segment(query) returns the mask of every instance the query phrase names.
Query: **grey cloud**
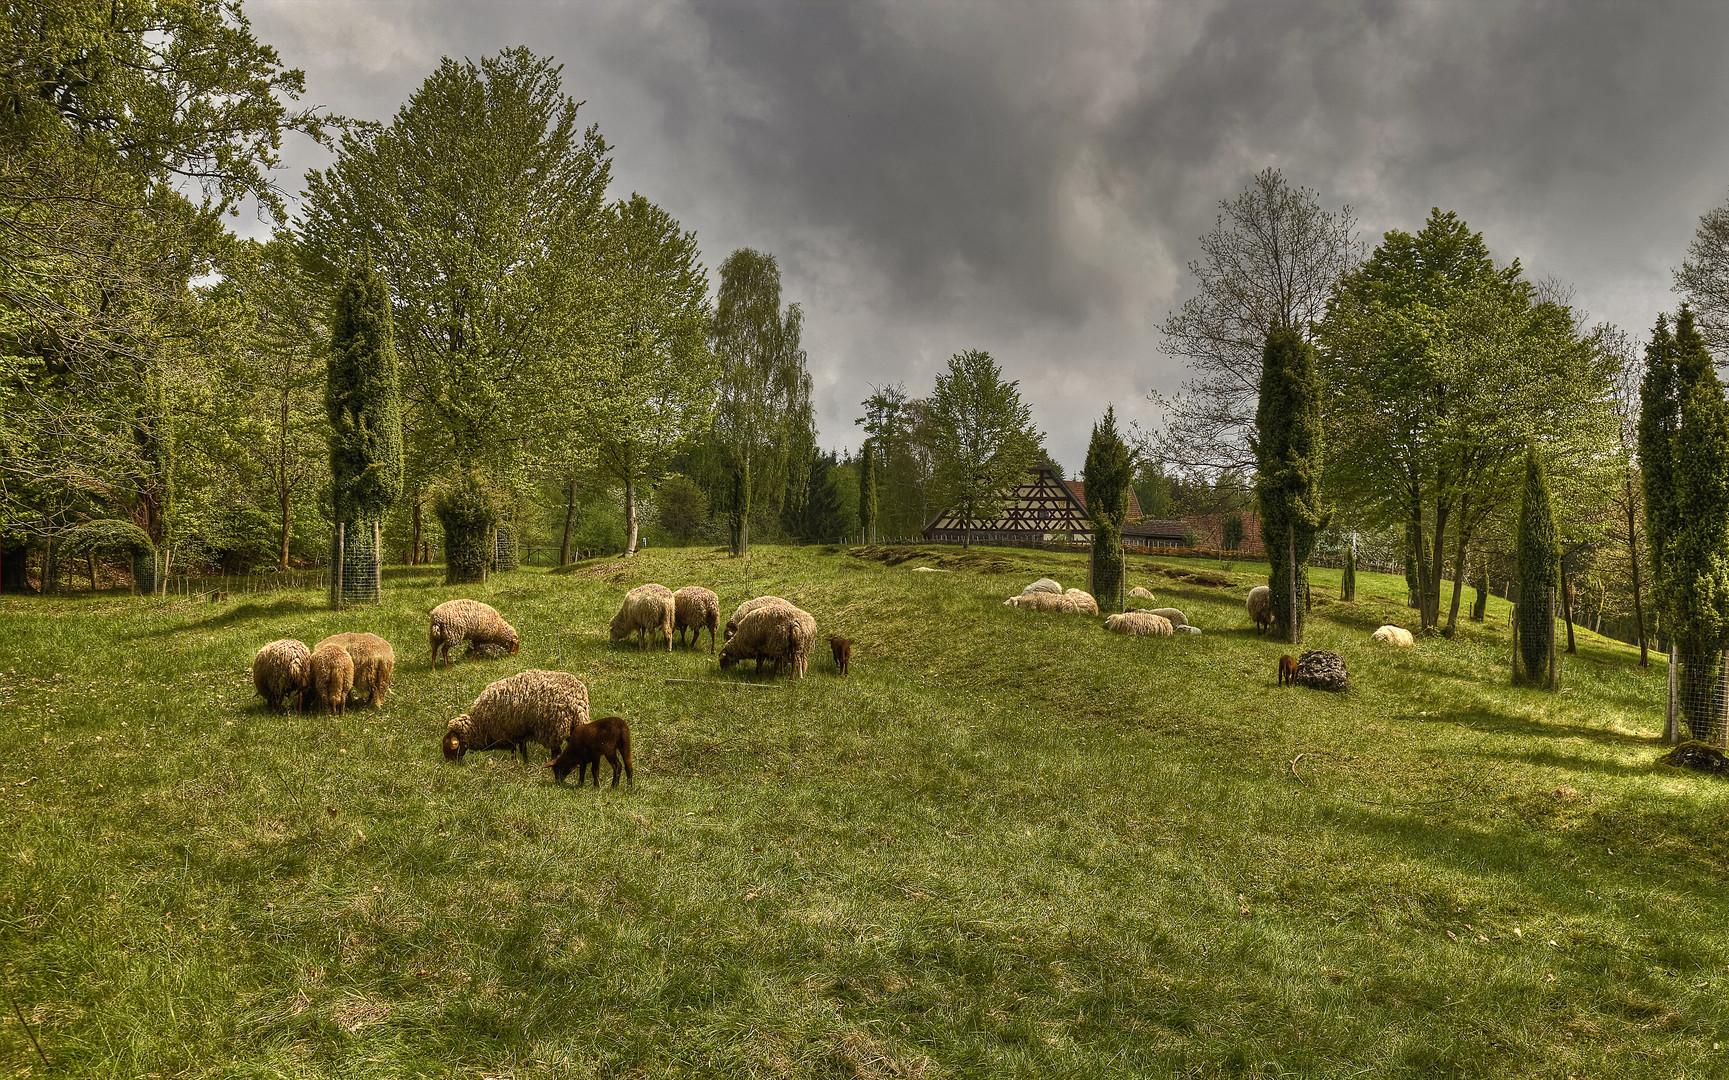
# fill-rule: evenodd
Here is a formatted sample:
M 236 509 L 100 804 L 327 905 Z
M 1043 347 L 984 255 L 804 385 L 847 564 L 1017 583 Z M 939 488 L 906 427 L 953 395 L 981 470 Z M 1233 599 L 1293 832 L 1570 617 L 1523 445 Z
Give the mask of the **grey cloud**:
M 249 3 L 258 32 L 309 73 L 309 97 L 355 115 L 386 120 L 443 54 L 478 56 L 519 42 L 564 60 L 566 88 L 615 145 L 618 192 L 642 191 L 696 230 L 711 268 L 739 245 L 774 252 L 783 264 L 785 298 L 803 303 L 824 443 L 857 444 L 851 421 L 871 384 L 900 379 L 921 394 L 951 352 L 986 347 L 1018 379 L 1064 463 L 1079 466 L 1090 422 L 1112 401 L 1126 417 L 1154 421 L 1146 390 L 1176 388 L 1182 367 L 1158 352 L 1158 322 L 1185 298 L 1196 238 L 1257 170 L 1272 164 L 1334 206 L 1350 202 L 1371 241 L 1387 228 L 1417 228 L 1432 204 L 1459 211 L 1503 259 L 1519 256 L 1532 274 L 1571 281 L 1583 306 L 1639 335 L 1672 300 L 1668 278 L 1699 216 L 1729 190 L 1729 138 L 1721 131 L 1729 74 L 1718 60 L 1729 9 L 1694 4 L 1289 4 L 1234 0 L 1189 4 L 750 3 L 472 4 L 341 3 Z

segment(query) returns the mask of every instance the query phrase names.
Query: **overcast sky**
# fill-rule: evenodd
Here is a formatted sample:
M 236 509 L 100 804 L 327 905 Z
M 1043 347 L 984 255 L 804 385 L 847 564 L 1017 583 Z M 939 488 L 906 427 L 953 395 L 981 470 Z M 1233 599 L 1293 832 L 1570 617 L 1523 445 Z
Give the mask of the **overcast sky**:
M 1160 351 L 1162 319 L 1191 293 L 1187 267 L 1218 208 L 1269 165 L 1334 209 L 1349 203 L 1371 246 L 1387 228 L 1418 229 L 1432 205 L 1460 213 L 1502 263 L 1518 257 L 1529 275 L 1570 284 L 1578 305 L 1643 340 L 1659 311 L 1676 306 L 1670 280 L 1702 213 L 1729 197 L 1729 4 L 1159 2 L 653 3 L 438 3 L 413 0 L 246 0 L 256 34 L 307 75 L 306 103 L 386 123 L 444 56 L 477 58 L 520 44 L 562 62 L 565 89 L 614 146 L 614 196 L 642 193 L 696 232 L 711 274 L 733 248 L 752 246 L 780 260 L 784 299 L 802 304 L 822 445 L 857 448 L 859 403 L 875 384 L 899 381 L 922 396 L 953 352 L 984 348 L 1016 379 L 1064 469 L 1078 474 L 1092 421 L 1111 403 L 1126 418 L 1156 425 L 1149 389 L 1177 390 L 1184 367 Z M 315 146 L 287 145 L 284 187 L 298 192 L 304 170 L 327 161 Z

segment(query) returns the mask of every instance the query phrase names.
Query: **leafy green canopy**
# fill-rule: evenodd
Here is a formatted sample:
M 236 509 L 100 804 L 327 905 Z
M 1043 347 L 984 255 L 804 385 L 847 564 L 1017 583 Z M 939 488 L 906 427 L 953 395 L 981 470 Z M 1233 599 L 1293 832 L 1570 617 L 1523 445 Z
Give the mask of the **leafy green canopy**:
M 1301 611 L 1291 604 L 1293 583 L 1300 599 L 1306 587 L 1308 558 L 1312 555 L 1316 534 L 1330 522 L 1331 511 L 1322 504 L 1321 485 L 1324 463 L 1321 392 L 1313 348 L 1289 327 L 1274 327 L 1266 337 L 1254 445 L 1257 458 L 1256 492 L 1260 510 L 1263 542 L 1271 570 L 1269 579 L 1275 622 L 1288 641 L 1300 642 Z
M 356 125 L 343 134 L 334 164 L 307 177 L 307 193 L 297 224 L 310 273 L 334 286 L 352 253 L 368 243 L 392 284 L 396 343 L 403 368 L 413 487 L 452 466 L 483 465 L 514 483 L 525 468 L 542 458 L 567 454 L 569 439 L 584 437 L 596 343 L 585 331 L 611 331 L 613 323 L 596 317 L 602 303 L 602 276 L 594 271 L 605 235 L 603 220 L 610 165 L 609 148 L 597 129 L 578 127 L 578 103 L 562 92 L 559 65 L 518 47 L 475 62 L 445 58 L 387 125 Z
M 1729 648 L 1729 403 L 1688 308 L 1683 306 L 1676 323 L 1673 370 L 1679 420 L 1669 448 L 1669 490 L 1663 502 L 1669 531 L 1658 567 L 1670 631 L 1686 651 L 1696 654 Z
M 1518 262 L 1497 269 L 1483 240 L 1453 214 L 1434 210 L 1420 234 L 1391 230 L 1367 262 L 1341 282 L 1319 332 L 1329 441 L 1327 489 L 1369 527 L 1401 526 L 1412 536 L 1416 590 L 1423 626 L 1438 625 L 1441 583 L 1451 556 L 1456 578 L 1470 544 L 1487 529 L 1510 529 L 1525 446 L 1535 438 L 1557 471 L 1554 482 L 1567 488 L 1569 510 L 1585 515 L 1608 488 L 1597 474 L 1616 465 L 1603 448 L 1614 444 L 1613 380 L 1620 361 L 1595 335 L 1582 336 L 1567 305 L 1541 298 L 1522 277 Z M 1448 625 L 1457 617 L 1458 588 Z
M 1043 435 L 1031 424 L 1031 407 L 1020 399 L 1017 380 L 1003 380 L 1001 370 L 988 353 L 976 349 L 951 356 L 946 373 L 938 374 L 930 403 L 935 439 L 932 487 L 937 498 L 966 522 L 968 544 L 974 523 L 1001 516 L 1009 495 L 1033 461 Z
M 1525 481 L 1522 495 L 1517 540 L 1517 562 L 1520 582 L 1519 607 L 1520 652 L 1526 678 L 1533 681 L 1546 681 L 1555 630 L 1549 600 L 1559 581 L 1560 554 L 1547 475 L 1535 446 L 1528 448 L 1525 457 Z
M 332 349 L 327 362 L 326 407 L 331 429 L 329 438 L 334 508 L 338 522 L 377 521 L 402 494 L 404 465 L 397 365 L 393 343 L 388 287 L 370 260 L 370 250 L 364 246 L 336 297 L 333 314 Z
M 734 550 L 743 555 L 748 549 L 748 523 L 753 509 L 780 510 L 791 490 L 803 490 L 792 478 L 805 469 L 814 450 L 815 428 L 811 401 L 811 382 L 801 341 L 803 314 L 798 303 L 781 310 L 780 272 L 773 256 L 750 249 L 737 249 L 724 261 L 709 341 L 719 364 L 719 400 L 712 436 L 727 481 L 722 487 Z

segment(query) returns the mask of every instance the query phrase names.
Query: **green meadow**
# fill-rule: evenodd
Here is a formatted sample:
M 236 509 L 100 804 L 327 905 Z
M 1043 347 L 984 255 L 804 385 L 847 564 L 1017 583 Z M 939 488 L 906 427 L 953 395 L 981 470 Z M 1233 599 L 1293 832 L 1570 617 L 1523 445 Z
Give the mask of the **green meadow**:
M 1257 637 L 1241 603 L 1261 566 L 1130 557 L 1130 576 L 1206 631 L 1199 637 L 1120 639 L 1094 619 L 1016 611 L 1001 602 L 1040 574 L 1084 586 L 1085 556 L 996 549 L 760 549 L 748 561 L 692 549 L 500 575 L 481 587 L 444 587 L 439 569 L 391 569 L 382 607 L 335 613 L 314 591 L 195 599 L 0 597 L 0 1056 L 0 1071 L 26 1077 L 1708 1077 L 1729 1075 L 1729 784 L 1658 764 L 1665 670 L 1639 668 L 1636 650 L 1582 631 L 1559 693 L 1510 688 L 1506 606 L 1491 600 L 1488 622 L 1399 651 L 1369 644 L 1376 625 L 1410 621 L 1401 579 L 1362 574 L 1356 603 L 1337 602 L 1338 572 L 1320 570 L 1306 646 L 1343 653 L 1353 685 L 1343 696 L 1275 685 L 1281 645 Z M 492 680 L 533 667 L 568 669 L 588 682 L 595 715 L 624 715 L 633 731 L 636 786 L 579 790 L 497 752 L 443 761 L 442 730 Z M 605 626 L 627 588 L 649 581 L 714 587 L 726 612 L 753 594 L 785 595 L 855 642 L 853 674 L 838 678 L 821 643 L 807 678 L 769 683 L 716 667 L 708 651 L 610 645 Z M 396 686 L 386 707 L 334 717 L 268 714 L 251 690 L 249 661 L 267 640 L 373 630 L 397 647 Z M 520 655 L 429 669 L 426 611 L 459 594 L 491 602 L 522 632 Z

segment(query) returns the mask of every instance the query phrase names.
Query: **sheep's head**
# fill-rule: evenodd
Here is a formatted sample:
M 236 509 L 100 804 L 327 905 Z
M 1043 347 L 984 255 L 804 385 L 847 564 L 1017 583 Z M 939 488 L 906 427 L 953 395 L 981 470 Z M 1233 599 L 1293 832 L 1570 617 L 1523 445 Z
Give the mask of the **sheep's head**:
M 510 654 L 515 655 L 519 652 L 520 644 L 518 634 L 514 627 L 508 627 L 506 632 L 507 634 L 507 642 Z
M 453 720 L 450 727 L 443 739 L 442 743 L 444 755 L 448 761 L 456 761 L 461 759 L 467 749 L 462 734 L 458 729 L 459 725 L 465 729 L 470 718 L 468 714 L 462 714 Z
M 561 784 L 565 782 L 569 772 L 577 763 L 577 754 L 575 744 L 572 740 L 559 755 L 542 767 L 553 771 L 557 782 Z
M 613 617 L 609 624 L 610 641 L 616 642 L 628 636 L 636 627 L 628 625 L 625 616 L 625 612 L 622 610 Z
M 737 661 L 737 657 L 732 654 L 729 649 L 723 647 L 719 654 L 718 661 L 719 667 L 723 669 L 728 669 L 735 665 Z

